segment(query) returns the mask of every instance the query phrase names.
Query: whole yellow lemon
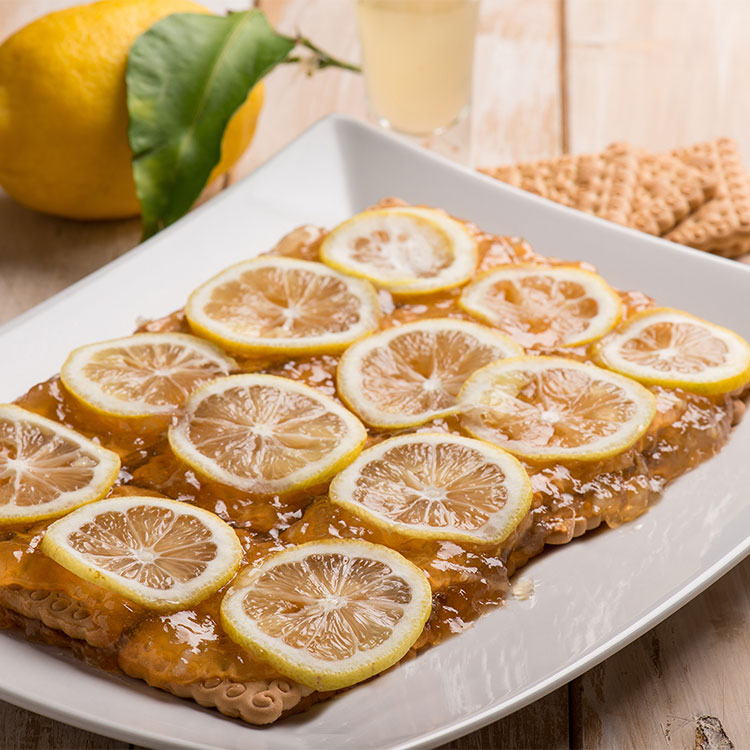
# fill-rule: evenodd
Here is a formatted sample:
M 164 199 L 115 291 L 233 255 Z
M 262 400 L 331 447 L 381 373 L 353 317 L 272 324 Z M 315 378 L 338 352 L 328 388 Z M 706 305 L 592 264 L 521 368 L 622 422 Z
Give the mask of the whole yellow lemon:
M 133 216 L 140 212 L 131 169 L 131 152 L 127 136 L 128 120 L 125 78 L 128 51 L 136 37 L 163 17 L 176 12 L 209 13 L 207 9 L 188 0 L 103 0 L 49 14 L 29 24 L 0 45 L 0 184 L 16 201 L 42 212 L 78 219 L 106 219 Z M 224 135 L 221 160 L 212 173 L 211 180 L 230 169 L 251 142 L 263 99 L 263 88 L 259 82 L 230 121 Z

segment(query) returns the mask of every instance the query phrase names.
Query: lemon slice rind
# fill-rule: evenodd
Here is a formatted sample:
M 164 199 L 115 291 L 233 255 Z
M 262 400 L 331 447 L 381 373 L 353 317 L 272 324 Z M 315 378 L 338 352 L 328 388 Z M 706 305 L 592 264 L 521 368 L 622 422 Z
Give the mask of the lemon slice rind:
M 414 295 L 431 294 L 465 284 L 475 272 L 478 261 L 478 250 L 476 240 L 462 223 L 435 209 L 412 207 L 391 207 L 366 211 L 352 217 L 336 227 L 324 238 L 320 248 L 320 257 L 323 262 L 341 272 L 364 279 L 397 295 Z M 390 274 L 352 258 L 347 251 L 347 244 L 364 232 L 376 229 L 393 216 L 411 219 L 417 226 L 424 224 L 442 233 L 451 245 L 454 261 L 431 277 L 408 276 L 396 273 Z
M 118 455 L 59 423 L 12 404 L 0 404 L 0 420 L 6 420 L 16 426 L 16 431 L 23 423 L 39 431 L 48 430 L 54 434 L 78 446 L 89 455 L 98 460 L 91 480 L 86 486 L 60 494 L 55 500 L 35 505 L 19 505 L 15 502 L 0 505 L 0 525 L 44 520 L 57 517 L 88 503 L 99 500 L 107 494 L 116 480 L 120 470 L 120 459 Z
M 329 489 L 329 499 L 335 504 L 370 522 L 373 526 L 413 538 L 431 539 L 482 544 L 499 544 L 513 532 L 530 508 L 533 492 L 527 472 L 517 458 L 491 443 L 448 433 L 431 433 L 423 432 L 389 438 L 365 450 L 353 462 L 334 478 Z M 437 526 L 401 522 L 375 510 L 354 499 L 357 480 L 364 468 L 373 461 L 380 459 L 391 449 L 408 444 L 419 444 L 435 445 L 451 443 L 479 453 L 486 461 L 499 467 L 504 474 L 507 497 L 504 507 L 495 513 L 480 527 L 470 530 L 453 525 Z
M 185 313 L 191 328 L 195 333 L 212 341 L 228 351 L 238 354 L 268 354 L 308 355 L 341 352 L 352 342 L 377 328 L 380 318 L 380 308 L 376 291 L 369 282 L 342 274 L 322 263 L 280 256 L 268 255 L 240 262 L 225 269 L 196 289 L 189 297 L 185 307 Z M 295 270 L 330 278 L 342 283 L 358 302 L 358 321 L 341 331 L 329 331 L 322 334 L 295 337 L 239 335 L 230 326 L 207 315 L 204 308 L 211 298 L 211 294 L 218 286 L 237 278 L 245 271 L 269 267 L 280 269 Z
M 326 395 L 302 383 L 278 376 L 261 374 L 244 374 L 220 378 L 203 385 L 192 394 L 184 405 L 182 417 L 169 428 L 168 437 L 173 452 L 185 463 L 208 479 L 243 490 L 259 494 L 287 493 L 320 483 L 348 464 L 361 450 L 367 438 L 366 429 L 355 415 Z M 334 413 L 342 422 L 347 430 L 335 449 L 316 462 L 309 463 L 304 467 L 279 479 L 262 481 L 238 476 L 221 466 L 214 460 L 198 451 L 185 433 L 189 421 L 204 398 L 233 388 L 243 387 L 264 386 L 302 395 L 314 401 L 329 413 Z
M 481 343 L 497 348 L 497 358 L 521 356 L 524 352 L 522 347 L 506 335 L 473 322 L 451 318 L 436 318 L 418 321 L 383 330 L 362 339 L 350 346 L 340 358 L 336 374 L 337 390 L 342 401 L 368 425 L 381 429 L 399 429 L 413 427 L 432 420 L 450 416 L 458 412 L 458 406 L 412 414 L 390 412 L 380 408 L 377 402 L 367 396 L 361 386 L 364 358 L 376 348 L 386 346 L 395 339 L 413 332 L 435 333 L 448 330 L 467 334 Z
M 571 280 L 583 287 L 587 297 L 595 299 L 598 304 L 599 312 L 590 321 L 584 330 L 565 337 L 558 346 L 571 347 L 589 343 L 601 337 L 615 326 L 622 317 L 622 304 L 619 296 L 598 274 L 570 265 L 546 266 L 534 264 L 514 264 L 491 269 L 479 275 L 464 288 L 458 303 L 463 310 L 486 324 L 502 329 L 503 320 L 485 301 L 488 288 L 498 281 L 513 281 L 540 275 L 553 278 L 557 281 Z
M 96 354 L 104 350 L 135 345 L 172 344 L 200 356 L 208 363 L 215 363 L 218 370 L 205 380 L 211 379 L 238 369 L 237 363 L 220 349 L 209 341 L 185 333 L 140 333 L 132 336 L 104 341 L 82 346 L 72 351 L 63 365 L 60 374 L 61 379 L 67 390 L 91 409 L 108 416 L 133 418 L 173 414 L 181 404 L 152 404 L 142 399 L 122 399 L 105 392 L 99 384 L 84 373 L 84 368 Z
M 257 567 L 245 568 L 224 597 L 221 607 L 222 624 L 230 638 L 268 662 L 289 678 L 320 691 L 341 689 L 374 676 L 396 663 L 406 654 L 421 633 L 431 611 L 431 589 L 427 578 L 421 569 L 390 548 L 359 540 L 326 539 L 306 543 L 277 552 L 264 559 Z M 359 650 L 352 656 L 334 661 L 321 658 L 285 643 L 264 632 L 243 610 L 243 601 L 256 583 L 266 572 L 285 564 L 301 561 L 314 555 L 340 555 L 377 561 L 388 566 L 393 574 L 407 583 L 411 593 L 411 600 L 404 607 L 405 612 L 386 641 L 366 650 Z M 311 603 L 300 594 L 298 602 L 302 605 Z
M 701 319 L 686 312 L 669 308 L 651 308 L 638 312 L 629 318 L 617 329 L 591 346 L 591 353 L 596 362 L 602 366 L 648 385 L 658 385 L 670 388 L 679 388 L 701 394 L 712 395 L 735 391 L 750 382 L 750 347 L 746 341 L 733 331 Z M 646 365 L 633 363 L 621 356 L 620 349 L 626 341 L 635 338 L 649 326 L 663 322 L 678 322 L 696 325 L 707 330 L 727 347 L 729 362 L 723 365 L 709 367 L 693 375 L 683 372 L 666 373 L 662 370 Z
M 236 534 L 231 527 L 210 511 L 175 500 L 146 496 L 123 496 L 109 498 L 85 505 L 51 524 L 47 529 L 41 545 L 42 551 L 63 567 L 83 579 L 101 586 L 143 606 L 158 611 L 174 611 L 198 603 L 219 589 L 235 575 L 242 558 L 242 547 Z M 177 516 L 186 515 L 199 519 L 205 528 L 209 529 L 217 549 L 217 556 L 206 564 L 205 570 L 198 577 L 186 582 L 178 582 L 167 590 L 154 589 L 130 578 L 112 573 L 70 547 L 66 539 L 85 524 L 106 513 L 124 513 L 138 505 L 169 509 Z
M 461 428 L 475 438 L 488 441 L 521 458 L 533 462 L 601 460 L 618 454 L 630 448 L 646 432 L 656 413 L 656 398 L 650 391 L 632 379 L 589 363 L 584 363 L 562 357 L 546 356 L 526 356 L 492 363 L 474 373 L 465 383 L 459 394 L 459 405 L 462 412 Z M 617 386 L 636 406 L 631 417 L 613 434 L 580 446 L 567 447 L 534 445 L 520 440 L 497 441 L 491 429 L 482 422 L 480 413 L 483 407 L 490 407 L 491 392 L 507 384 L 511 390 L 520 383 L 513 378 L 513 372 L 534 372 L 559 368 L 583 372 L 593 379 Z

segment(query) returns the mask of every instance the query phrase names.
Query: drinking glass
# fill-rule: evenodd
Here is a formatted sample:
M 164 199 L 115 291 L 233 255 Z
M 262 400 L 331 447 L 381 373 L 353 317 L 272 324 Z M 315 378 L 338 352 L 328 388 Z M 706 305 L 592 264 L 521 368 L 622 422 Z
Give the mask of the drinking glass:
M 479 0 L 358 0 L 357 11 L 363 68 L 369 103 L 377 120 L 384 126 L 408 135 L 423 136 L 437 134 L 451 127 L 467 115 L 470 104 L 473 62 Z

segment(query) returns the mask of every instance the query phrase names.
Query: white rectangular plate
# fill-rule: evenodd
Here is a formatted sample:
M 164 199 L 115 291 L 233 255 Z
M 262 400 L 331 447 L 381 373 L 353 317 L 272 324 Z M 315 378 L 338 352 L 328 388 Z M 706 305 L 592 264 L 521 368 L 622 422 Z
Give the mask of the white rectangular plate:
M 579 540 L 540 558 L 523 571 L 535 581 L 536 595 L 528 602 L 512 602 L 482 618 L 475 627 L 377 679 L 266 730 L 258 730 L 132 680 L 99 673 L 58 650 L 29 644 L 16 635 L 0 632 L 0 698 L 83 728 L 153 747 L 289 750 L 316 747 L 330 750 L 432 747 L 513 712 L 590 668 L 665 618 L 740 561 L 749 550 L 750 507 L 745 489 L 750 485 L 750 420 L 745 420 L 720 455 L 669 487 L 662 500 L 635 523 Z M 662 241 L 558 206 L 401 143 L 370 128 L 339 116 L 321 121 L 255 173 L 160 235 L 0 329 L 0 348 L 6 353 L 0 378 L 0 401 L 12 399 L 58 370 L 67 353 L 76 345 L 130 333 L 138 316 L 157 317 L 180 306 L 191 289 L 228 264 L 268 249 L 283 233 L 305 222 L 330 226 L 386 196 L 441 207 L 492 232 L 523 235 L 543 254 L 593 262 L 613 286 L 643 290 L 665 305 L 683 308 L 750 337 L 750 268 Z

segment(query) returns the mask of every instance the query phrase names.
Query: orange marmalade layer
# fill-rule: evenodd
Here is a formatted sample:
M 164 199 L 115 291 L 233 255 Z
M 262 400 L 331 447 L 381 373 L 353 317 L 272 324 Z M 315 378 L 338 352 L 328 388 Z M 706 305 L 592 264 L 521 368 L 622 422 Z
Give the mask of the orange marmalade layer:
M 234 526 L 243 543 L 247 563 L 285 545 L 329 537 L 361 538 L 393 547 L 424 570 L 433 587 L 433 612 L 415 649 L 436 643 L 450 633 L 460 632 L 485 611 L 501 603 L 513 572 L 548 545 L 565 543 L 604 522 L 611 528 L 639 516 L 669 481 L 716 453 L 727 439 L 732 425 L 744 410 L 744 403 L 728 396 L 707 397 L 654 387 L 659 410 L 648 432 L 634 447 L 613 458 L 595 463 L 527 465 L 535 493 L 531 511 L 507 541 L 495 547 L 409 539 L 383 533 L 328 502 L 326 485 L 288 496 L 255 496 L 202 478 L 173 455 L 166 440 L 167 420 L 154 418 L 132 422 L 105 419 L 84 407 L 55 378 L 36 386 L 16 402 L 23 407 L 66 424 L 118 452 L 124 465 L 114 493 L 162 494 L 209 509 Z M 123 671 L 161 687 L 221 676 L 237 681 L 273 678 L 275 671 L 232 642 L 223 631 L 217 613 L 223 590 L 194 608 L 167 615 L 152 614 L 113 593 L 75 577 L 37 550 L 45 524 L 39 525 L 0 532 L 0 604 L 30 618 L 39 617 L 37 604 L 55 591 L 61 607 L 76 606 L 70 618 L 55 620 L 54 603 L 44 611 L 45 624 L 106 652 Z M 300 359 L 240 361 L 242 371 L 260 371 L 299 380 L 335 398 L 336 356 L 318 356 Z M 458 289 L 415 301 L 399 301 L 381 290 L 382 327 L 424 318 L 449 317 L 471 319 L 457 307 Z M 479 272 L 500 264 L 526 262 L 558 262 L 538 255 L 523 241 L 483 234 L 475 230 L 482 250 Z M 323 230 L 304 226 L 284 238 L 272 253 L 315 260 Z M 144 324 L 142 331 L 190 331 L 182 313 Z M 627 315 L 650 306 L 652 301 L 640 293 L 621 294 Z M 557 350 L 536 348 L 534 352 L 586 359 L 585 348 Z M 442 418 L 419 429 L 459 432 L 457 422 Z M 370 444 L 391 435 L 385 431 L 370 431 Z

